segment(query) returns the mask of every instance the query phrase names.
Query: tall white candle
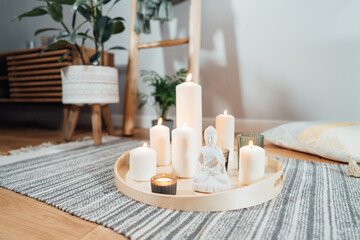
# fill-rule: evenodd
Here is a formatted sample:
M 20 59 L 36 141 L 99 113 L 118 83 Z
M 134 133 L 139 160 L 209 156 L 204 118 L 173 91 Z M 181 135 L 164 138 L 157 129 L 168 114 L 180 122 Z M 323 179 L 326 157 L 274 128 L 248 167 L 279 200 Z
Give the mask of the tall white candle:
M 240 148 L 240 157 L 239 178 L 240 182 L 244 184 L 250 184 L 258 180 L 264 176 L 265 172 L 265 150 L 262 148 L 255 145 L 254 146 L 252 141 L 250 141 L 249 145 L 244 146 Z
M 160 124 L 162 124 L 162 118 L 160 118 L 157 125 L 150 128 L 150 147 L 156 151 L 157 161 L 157 165 L 169 165 L 171 161 L 170 156 L 170 131 L 168 127 Z
M 192 128 L 187 126 L 186 121 L 183 127 L 174 129 L 172 132 L 172 164 L 175 176 L 186 178 L 190 178 L 193 177 L 197 169 L 197 161 L 200 154 L 200 148 L 198 148 L 197 139 L 197 132 Z
M 177 128 L 182 127 L 186 121 L 187 125 L 192 128 L 197 132 L 197 146 L 200 148 L 202 145 L 202 89 L 200 85 L 191 81 L 192 74 L 188 74 L 186 82 L 179 84 L 176 88 L 176 120 Z
M 218 136 L 217 141 L 217 146 L 228 149 L 229 151 L 229 161 L 232 165 L 233 164 L 234 152 L 234 143 L 235 123 L 235 118 L 231 115 L 227 114 L 227 110 L 225 110 L 223 114 L 218 115 L 216 118 L 216 128 Z
M 130 151 L 129 167 L 129 171 L 130 177 L 131 178 L 136 181 L 149 181 L 152 176 L 156 175 L 156 151 L 150 148 L 148 148 L 146 143 L 142 146 L 144 147 L 139 147 Z

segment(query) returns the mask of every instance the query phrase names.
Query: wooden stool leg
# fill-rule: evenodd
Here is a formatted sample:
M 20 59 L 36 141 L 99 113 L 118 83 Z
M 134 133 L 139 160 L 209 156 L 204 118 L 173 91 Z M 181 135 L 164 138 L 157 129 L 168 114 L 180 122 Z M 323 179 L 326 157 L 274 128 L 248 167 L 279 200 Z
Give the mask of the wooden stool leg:
M 77 122 L 80 110 L 80 106 L 72 105 L 71 104 L 70 109 L 68 116 L 68 119 L 67 123 L 65 127 L 65 141 L 70 141 L 75 129 Z
M 70 105 L 64 105 L 63 112 L 63 118 L 62 131 L 65 132 L 65 128 L 66 129 L 69 117 Z
M 101 124 L 101 108 L 100 104 L 93 104 L 92 106 L 91 104 L 91 109 L 92 113 L 91 117 L 92 125 L 93 136 L 95 145 L 101 145 L 102 141 L 101 137 L 102 133 Z
M 109 105 L 104 105 L 102 106 L 101 107 L 101 113 L 103 121 L 109 135 L 114 135 L 114 129 L 111 117 L 110 108 L 109 110 Z

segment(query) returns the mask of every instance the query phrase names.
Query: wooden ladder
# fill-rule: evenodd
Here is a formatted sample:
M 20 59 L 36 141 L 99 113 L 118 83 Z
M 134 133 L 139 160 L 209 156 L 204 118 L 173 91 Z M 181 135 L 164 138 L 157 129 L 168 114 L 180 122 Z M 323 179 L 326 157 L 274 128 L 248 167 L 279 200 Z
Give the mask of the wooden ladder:
M 194 82 L 199 82 L 200 43 L 201 31 L 201 0 L 190 0 L 188 38 L 177 39 L 158 41 L 160 42 L 144 43 L 140 44 L 140 35 L 134 31 L 134 27 L 136 19 L 137 5 L 137 0 L 132 0 L 131 7 L 130 35 L 129 44 L 129 56 L 127 70 L 125 101 L 125 107 L 123 125 L 123 134 L 127 136 L 133 135 L 135 124 L 135 120 L 137 97 L 137 84 L 138 70 L 139 50 L 149 48 L 174 46 L 184 44 L 188 44 L 188 70 L 192 73 Z

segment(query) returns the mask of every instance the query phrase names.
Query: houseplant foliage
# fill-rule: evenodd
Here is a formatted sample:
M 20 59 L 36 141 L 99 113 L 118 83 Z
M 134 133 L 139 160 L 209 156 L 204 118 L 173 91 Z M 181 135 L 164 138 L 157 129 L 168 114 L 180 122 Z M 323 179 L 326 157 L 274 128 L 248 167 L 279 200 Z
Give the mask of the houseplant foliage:
M 87 64 L 85 56 L 86 56 L 84 45 L 87 40 L 92 41 L 96 52 L 88 60 L 94 65 L 104 65 L 104 52 L 110 50 L 121 50 L 126 48 L 119 46 L 115 46 L 105 50 L 104 45 L 113 35 L 123 32 L 125 28 L 123 23 L 124 19 L 121 17 L 110 18 L 108 15 L 112 8 L 121 0 L 39 0 L 43 5 L 35 8 L 14 18 L 22 21 L 23 18 L 40 16 L 45 15 L 50 15 L 52 19 L 61 26 L 58 28 L 48 28 L 38 29 L 35 33 L 35 35 L 49 31 L 61 31 L 66 33 L 57 37 L 57 41 L 46 48 L 43 51 L 69 48 L 69 51 L 64 54 L 59 60 L 60 62 L 66 56 L 70 54 L 75 50 L 79 52 L 81 59 L 83 65 Z M 67 5 L 71 7 L 73 14 L 71 24 L 71 26 L 67 26 L 64 21 L 63 12 L 63 7 Z M 80 21 L 76 20 L 79 13 L 84 18 Z M 107 12 L 103 11 L 103 6 L 107 6 Z M 85 28 L 85 32 L 81 30 Z
M 142 93 L 138 93 L 139 101 L 138 109 L 141 109 L 148 101 L 149 97 L 153 97 L 154 103 L 157 112 L 159 116 L 165 121 L 167 120 L 167 115 L 169 110 L 171 106 L 175 106 L 176 102 L 176 86 L 181 83 L 185 81 L 187 72 L 189 72 L 185 69 L 180 69 L 175 75 L 171 76 L 166 75 L 162 77 L 154 71 L 141 70 L 140 75 L 142 80 L 154 89 L 149 95 Z

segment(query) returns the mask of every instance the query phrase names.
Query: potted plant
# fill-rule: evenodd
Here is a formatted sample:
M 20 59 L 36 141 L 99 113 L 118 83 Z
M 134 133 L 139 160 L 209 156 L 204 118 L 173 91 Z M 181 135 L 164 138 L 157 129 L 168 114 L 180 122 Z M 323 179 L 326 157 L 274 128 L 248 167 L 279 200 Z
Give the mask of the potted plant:
M 57 37 L 56 42 L 43 49 L 42 52 L 50 50 L 69 49 L 66 53 L 59 58 L 59 63 L 68 55 L 74 53 L 79 55 L 81 59 L 81 65 L 74 65 L 62 68 L 61 74 L 62 76 L 63 96 L 62 100 L 64 104 L 100 104 L 115 103 L 119 102 L 118 79 L 117 68 L 104 66 L 105 44 L 114 34 L 118 34 L 124 31 L 124 19 L 120 17 L 111 18 L 107 15 L 111 10 L 120 0 L 43 0 L 44 4 L 14 18 L 20 20 L 26 17 L 32 17 L 46 15 L 50 15 L 52 19 L 61 26 L 58 28 L 47 28 L 36 30 L 35 35 L 49 31 L 60 31 L 65 33 Z M 73 12 L 71 27 L 67 26 L 63 18 L 63 9 L 66 5 L 70 6 Z M 93 41 L 95 50 L 93 54 L 89 54 L 84 46 L 86 41 Z M 121 50 L 125 48 L 120 46 L 115 46 L 106 50 Z M 79 13 L 84 19 L 77 25 L 77 17 Z M 109 10 L 104 15 L 103 6 L 109 4 Z
M 159 118 L 161 117 L 163 120 L 163 125 L 168 126 L 172 131 L 173 125 L 173 120 L 167 118 L 168 112 L 171 106 L 175 106 L 176 102 L 176 86 L 181 83 L 185 81 L 187 72 L 189 72 L 185 69 L 180 69 L 175 75 L 171 76 L 166 75 L 162 77 L 157 73 L 153 71 L 142 70 L 140 73 L 140 77 L 142 77 L 143 82 L 147 83 L 149 87 L 153 87 L 153 91 L 149 95 L 142 93 L 138 93 L 139 102 L 138 109 L 141 109 L 148 101 L 149 97 L 153 97 L 154 105 Z M 157 124 L 158 119 L 152 121 L 153 126 Z

